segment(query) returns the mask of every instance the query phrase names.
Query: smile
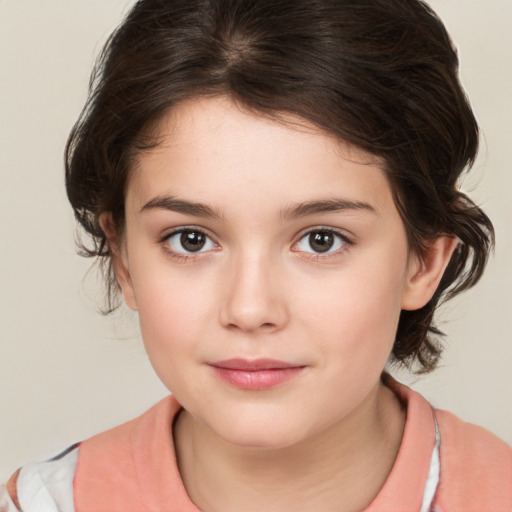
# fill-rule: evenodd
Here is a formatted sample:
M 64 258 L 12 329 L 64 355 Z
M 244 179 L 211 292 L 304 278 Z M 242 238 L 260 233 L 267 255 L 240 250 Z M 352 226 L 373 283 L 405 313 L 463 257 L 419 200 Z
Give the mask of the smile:
M 237 388 L 247 390 L 262 390 L 271 388 L 290 380 L 301 373 L 305 367 L 281 361 L 269 359 L 248 360 L 242 359 L 229 359 L 231 360 L 220 361 L 209 364 L 218 378 Z

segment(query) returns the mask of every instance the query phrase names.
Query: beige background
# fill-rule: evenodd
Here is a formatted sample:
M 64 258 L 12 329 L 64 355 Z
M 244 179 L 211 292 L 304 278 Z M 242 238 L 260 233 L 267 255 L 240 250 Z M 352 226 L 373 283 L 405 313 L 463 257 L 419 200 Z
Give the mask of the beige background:
M 62 153 L 67 134 L 85 99 L 88 76 L 96 53 L 129 4 L 127 0 L 0 0 L 0 410 L 0 479 L 24 462 L 50 457 L 68 445 L 137 415 L 166 393 L 145 358 L 137 333 L 136 318 L 128 311 L 103 319 L 95 310 L 99 292 L 92 275 L 83 280 L 90 263 L 74 255 L 73 235 L 74 223 L 63 188 Z M 511 104 L 512 64 L 512 0 L 431 0 L 431 4 L 440 12 L 460 49 L 463 80 L 485 134 L 480 157 L 471 180 L 466 180 L 465 189 L 471 189 L 478 183 L 474 196 L 496 223 L 498 248 L 481 285 L 458 300 L 443 314 L 448 346 L 442 369 L 414 383 L 414 387 L 424 393 L 436 406 L 450 409 L 463 418 L 484 425 L 512 444 L 512 415 L 510 405 L 512 345 L 512 241 Z

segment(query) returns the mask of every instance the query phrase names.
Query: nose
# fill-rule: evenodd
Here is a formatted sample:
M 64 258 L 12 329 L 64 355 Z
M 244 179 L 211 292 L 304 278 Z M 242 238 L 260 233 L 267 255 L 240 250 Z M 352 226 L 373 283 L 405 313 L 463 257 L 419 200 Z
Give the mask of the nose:
M 289 317 L 285 291 L 283 285 L 283 273 L 278 263 L 263 255 L 253 256 L 241 257 L 233 263 L 227 272 L 229 276 L 222 282 L 225 289 L 220 310 L 220 321 L 223 326 L 230 329 L 238 329 L 245 332 L 273 332 L 282 329 L 287 323 Z

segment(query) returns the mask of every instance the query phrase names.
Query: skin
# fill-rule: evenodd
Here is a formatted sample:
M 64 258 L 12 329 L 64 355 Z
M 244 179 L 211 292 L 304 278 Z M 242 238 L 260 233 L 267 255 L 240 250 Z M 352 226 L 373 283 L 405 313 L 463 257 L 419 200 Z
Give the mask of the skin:
M 150 359 L 159 377 L 184 407 L 173 429 L 180 471 L 190 497 L 202 511 L 296 510 L 353 511 L 365 509 L 382 488 L 396 458 L 406 415 L 393 393 L 379 379 L 393 346 L 400 310 L 423 307 L 435 290 L 455 245 L 453 238 L 439 237 L 420 258 L 409 251 L 404 226 L 394 203 L 389 183 L 376 158 L 350 147 L 303 120 L 284 116 L 281 123 L 246 111 L 225 97 L 195 99 L 181 104 L 166 114 L 154 129 L 161 142 L 157 148 L 141 153 L 132 171 L 126 192 L 126 224 L 119 238 L 105 213 L 101 220 L 114 252 L 114 267 L 127 305 L 139 313 L 142 336 Z M 208 363 L 237 357 L 246 359 L 271 358 L 302 366 L 303 370 L 287 382 L 266 390 L 241 390 L 219 379 Z M 204 246 L 197 252 L 186 251 L 175 231 L 184 228 L 207 235 Z M 338 200 L 337 209 L 290 214 L 301 203 Z M 329 238 L 328 251 L 320 252 L 310 242 L 311 231 Z M 184 202 L 206 204 L 216 215 L 205 215 L 206 209 L 183 208 Z

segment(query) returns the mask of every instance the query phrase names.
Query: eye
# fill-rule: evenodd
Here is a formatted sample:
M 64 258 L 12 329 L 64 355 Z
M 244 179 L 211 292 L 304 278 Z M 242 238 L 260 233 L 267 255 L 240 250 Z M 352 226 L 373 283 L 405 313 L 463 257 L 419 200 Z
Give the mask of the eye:
M 343 248 L 346 244 L 350 243 L 348 239 L 339 233 L 335 231 L 327 229 L 316 229 L 318 230 L 311 231 L 307 233 L 301 238 L 297 244 L 298 251 L 318 254 L 335 252 Z
M 164 241 L 171 251 L 175 253 L 187 254 L 188 253 L 196 253 L 208 251 L 214 249 L 216 246 L 214 242 L 201 230 L 193 228 L 181 229 L 172 233 L 165 238 Z

